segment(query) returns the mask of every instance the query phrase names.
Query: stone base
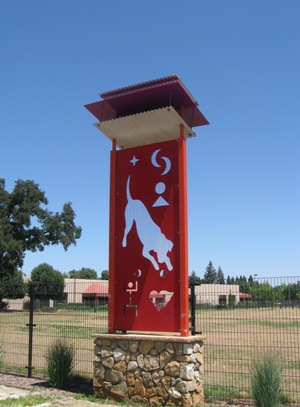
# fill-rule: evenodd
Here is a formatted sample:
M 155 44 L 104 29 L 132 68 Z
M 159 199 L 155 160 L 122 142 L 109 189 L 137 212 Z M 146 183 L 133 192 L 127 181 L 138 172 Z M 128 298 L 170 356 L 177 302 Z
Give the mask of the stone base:
M 94 341 L 94 379 L 93 383 L 94 393 L 97 397 L 117 401 L 128 401 L 148 404 L 152 406 L 171 404 L 181 406 L 200 405 L 204 403 L 203 384 L 203 345 L 204 337 L 199 335 L 186 337 L 149 335 L 142 335 L 94 334 Z

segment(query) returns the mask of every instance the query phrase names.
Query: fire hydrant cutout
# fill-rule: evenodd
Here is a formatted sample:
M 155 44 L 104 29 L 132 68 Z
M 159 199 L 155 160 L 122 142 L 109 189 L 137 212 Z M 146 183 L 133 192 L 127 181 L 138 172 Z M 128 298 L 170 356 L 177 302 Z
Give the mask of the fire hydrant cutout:
M 147 330 L 166 331 L 179 331 L 179 326 L 176 322 L 175 316 L 179 311 L 179 299 L 174 293 L 179 293 L 178 256 L 178 235 L 179 225 L 176 221 L 178 213 L 178 140 L 164 142 L 117 151 L 116 170 L 117 177 L 116 186 L 116 274 L 116 308 L 124 311 L 118 313 L 115 320 L 117 330 L 143 330 L 147 325 Z

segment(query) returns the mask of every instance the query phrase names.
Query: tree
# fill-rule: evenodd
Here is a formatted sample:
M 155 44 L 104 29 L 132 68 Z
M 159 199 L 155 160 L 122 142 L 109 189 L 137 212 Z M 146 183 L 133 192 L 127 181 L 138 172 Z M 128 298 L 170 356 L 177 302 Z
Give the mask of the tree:
M 267 282 L 263 282 L 263 283 L 252 286 L 250 291 L 252 296 L 252 300 L 260 302 L 260 301 L 264 302 L 268 301 L 273 303 L 275 301 L 276 297 L 274 288 Z
M 242 293 L 250 294 L 251 284 L 246 280 L 242 280 L 243 281 L 239 282 L 240 290 Z
M 199 276 L 198 277 L 195 271 L 192 271 L 191 275 L 189 277 L 189 283 L 190 285 L 192 281 L 194 283 L 192 284 L 199 285 L 201 284 L 201 280 Z
M 104 280 L 108 280 L 109 278 L 109 271 L 107 270 L 103 270 L 101 273 L 101 279 Z
M 32 285 L 35 298 L 40 299 L 59 299 L 63 296 L 64 288 L 64 278 L 62 274 L 47 263 L 43 263 L 33 269 L 31 273 L 31 280 L 30 284 Z
M 290 301 L 293 300 L 300 300 L 300 283 L 299 282 L 297 283 L 285 285 L 283 288 L 284 296 L 285 299 Z
M 216 283 L 219 284 L 225 284 L 225 279 L 224 274 L 221 268 L 222 267 L 219 267 L 217 272 L 216 279 Z
M 95 270 L 88 268 L 82 268 L 82 269 L 75 271 L 77 270 L 73 270 L 69 272 L 69 276 L 70 278 L 83 279 L 96 279 L 98 278 L 97 273 Z
M 206 272 L 204 273 L 204 277 L 203 282 L 207 284 L 215 284 L 216 282 L 217 274 L 215 269 L 213 266 L 211 260 L 206 268 Z
M 12 274 L 8 274 L 4 276 L 0 277 L 0 305 L 4 298 L 11 299 L 15 299 L 22 298 L 26 295 L 27 286 L 24 282 L 23 275 L 21 271 L 16 271 L 16 272 Z
M 274 287 L 275 301 L 280 301 L 286 300 L 284 299 L 291 300 L 290 296 L 288 294 L 288 298 L 286 298 L 286 294 L 287 294 L 289 290 L 288 291 L 288 286 L 285 284 L 281 284 L 281 285 Z
M 74 221 L 75 217 L 75 213 L 72 208 L 71 203 L 65 203 L 61 213 L 55 212 L 55 214 L 42 206 L 49 205 L 45 194 L 34 181 L 26 180 L 17 180 L 11 194 L 5 190 L 5 180 L 0 178 L 0 276 L 14 273 L 16 269 L 22 267 L 26 251 L 43 251 L 45 246 L 62 244 L 66 251 L 70 245 L 76 244 L 76 239 L 80 238 L 81 234 L 81 227 L 75 225 Z

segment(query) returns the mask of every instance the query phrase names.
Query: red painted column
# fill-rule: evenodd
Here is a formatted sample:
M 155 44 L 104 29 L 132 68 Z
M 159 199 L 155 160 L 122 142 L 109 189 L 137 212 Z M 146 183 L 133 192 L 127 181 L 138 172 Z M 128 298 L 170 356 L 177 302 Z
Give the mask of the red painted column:
M 115 290 L 115 280 L 116 272 L 115 268 L 116 242 L 116 141 L 117 140 L 113 139 L 112 148 L 110 159 L 110 203 L 109 226 L 109 292 L 108 315 L 108 333 L 115 333 L 115 299 L 116 295 Z
M 180 255 L 180 274 L 179 272 L 180 280 L 180 332 L 181 336 L 189 336 L 189 294 L 188 271 L 188 233 L 187 210 L 187 187 L 186 154 L 186 141 L 184 138 L 184 127 L 182 123 L 180 126 L 179 151 L 178 164 L 179 162 L 179 225 L 180 241 L 179 245 Z

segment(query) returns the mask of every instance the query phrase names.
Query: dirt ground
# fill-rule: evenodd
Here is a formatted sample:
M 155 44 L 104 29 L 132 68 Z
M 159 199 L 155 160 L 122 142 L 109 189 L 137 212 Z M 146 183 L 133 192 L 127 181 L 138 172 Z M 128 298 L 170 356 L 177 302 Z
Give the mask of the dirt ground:
M 47 382 L 42 379 L 32 378 L 28 378 L 22 375 L 18 375 L 4 374 L 0 373 L 0 406 L 1 404 L 1 400 L 12 399 L 16 400 L 16 407 L 18 404 L 18 398 L 26 396 L 30 393 L 31 395 L 36 394 L 53 397 L 53 400 L 36 406 L 45 407 L 66 406 L 75 407 L 95 407 L 95 403 L 87 400 L 76 400 L 75 398 L 76 394 L 81 393 L 85 394 L 85 388 L 71 389 L 68 391 L 51 388 Z M 117 407 L 112 403 L 104 400 L 100 403 L 107 407 Z
M 34 406 L 38 407 L 95 407 L 98 405 L 106 407 L 115 407 L 120 404 L 107 400 L 99 399 L 99 404 L 97 403 L 86 400 L 76 400 L 76 395 L 80 394 L 91 395 L 92 393 L 92 383 L 75 383 L 68 391 L 51 388 L 46 380 L 39 378 L 29 378 L 21 374 L 9 374 L 0 372 L 0 406 L 2 405 L 1 401 L 9 398 L 16 399 L 16 404 L 10 405 L 17 407 L 18 405 L 17 398 L 25 396 L 29 394 L 37 394 L 54 397 L 51 401 Z M 230 403 L 218 400 L 208 401 L 208 399 L 203 407 L 255 407 L 255 404 L 250 400 L 231 400 Z M 290 405 L 286 405 L 286 407 L 300 407 L 300 404 L 292 404 Z M 136 403 L 134 407 L 138 407 Z
M 0 385 L 0 406 L 1 404 L 1 400 L 5 400 L 10 399 L 10 401 L 15 400 L 14 405 L 17 406 L 18 404 L 18 398 L 26 396 L 29 394 L 39 394 L 39 391 L 32 393 L 32 390 L 28 390 Z M 52 401 L 41 404 L 36 405 L 36 407 L 61 406 L 90 407 L 94 405 L 95 407 L 95 403 L 83 400 L 76 400 L 72 397 L 66 397 L 58 399 Z
M 24 375 L 8 374 L 0 373 L 0 405 L 2 400 L 9 398 L 16 400 L 16 406 L 18 405 L 17 400 L 18 398 L 31 394 L 38 394 L 53 397 L 53 400 L 36 406 L 37 407 L 74 407 L 95 407 L 95 402 L 91 402 L 87 400 L 76 400 L 75 398 L 76 394 L 80 393 L 87 394 L 91 393 L 91 389 L 85 388 L 86 384 L 81 388 L 77 386 L 75 388 L 68 391 L 51 388 L 47 382 L 39 378 L 28 378 Z M 220 401 L 216 401 L 205 404 L 205 407 L 254 407 L 253 403 L 249 402 L 233 402 L 230 404 Z M 112 407 L 116 407 L 117 404 L 115 404 L 110 401 L 98 399 L 101 406 Z

